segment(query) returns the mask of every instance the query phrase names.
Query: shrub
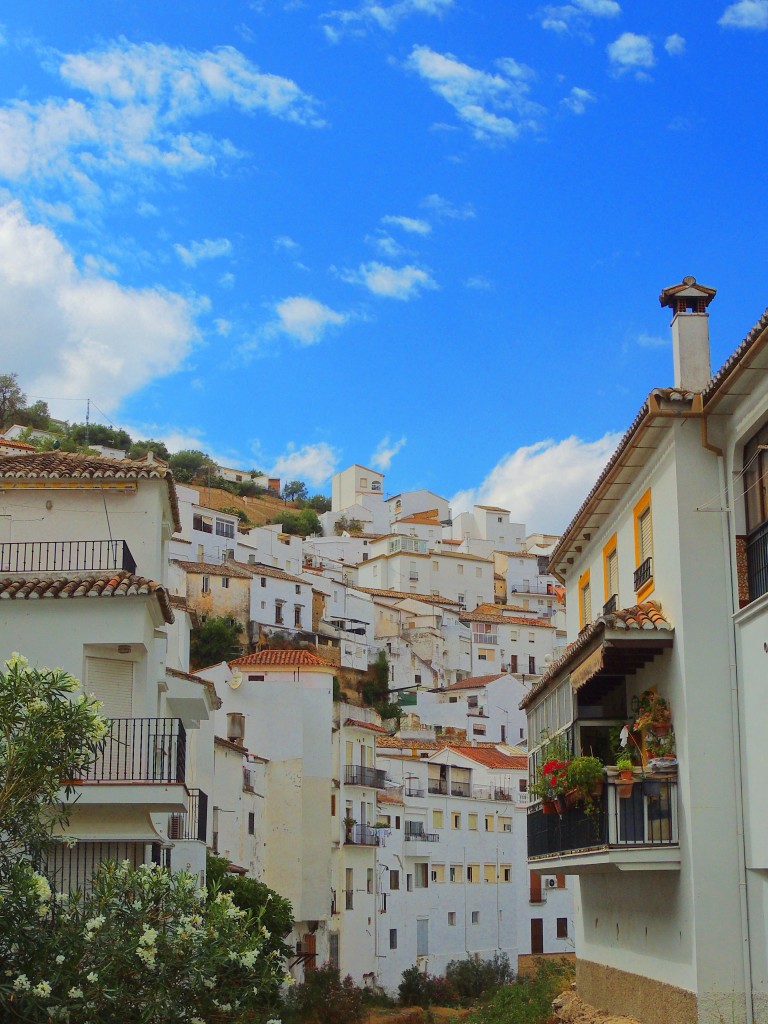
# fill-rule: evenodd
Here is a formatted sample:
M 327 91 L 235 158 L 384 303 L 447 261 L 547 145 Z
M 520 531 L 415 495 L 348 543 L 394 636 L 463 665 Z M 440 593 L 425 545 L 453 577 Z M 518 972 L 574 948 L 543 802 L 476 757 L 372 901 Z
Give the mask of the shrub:
M 545 1024 L 552 1015 L 552 1000 L 570 985 L 573 975 L 573 966 L 565 960 L 537 960 L 537 970 L 535 978 L 518 977 L 514 983 L 500 987 L 489 1002 L 475 1009 L 467 1019 L 466 1024 Z
M 422 971 L 415 965 L 403 971 L 398 991 L 401 1006 L 419 1006 L 425 1009 L 432 1005 L 451 1006 L 457 1005 L 460 1000 L 457 992 L 449 979 L 431 975 Z
M 446 977 L 460 998 L 468 1001 L 488 996 L 501 985 L 506 983 L 513 977 L 508 955 L 496 952 L 491 960 L 487 960 L 476 956 L 461 960 L 451 961 L 446 968 Z
M 356 1024 L 364 1019 L 365 999 L 363 990 L 357 987 L 349 974 L 342 980 L 338 968 L 326 963 L 313 970 L 306 971 L 304 981 L 291 990 L 287 996 L 283 1020 L 304 1024 Z

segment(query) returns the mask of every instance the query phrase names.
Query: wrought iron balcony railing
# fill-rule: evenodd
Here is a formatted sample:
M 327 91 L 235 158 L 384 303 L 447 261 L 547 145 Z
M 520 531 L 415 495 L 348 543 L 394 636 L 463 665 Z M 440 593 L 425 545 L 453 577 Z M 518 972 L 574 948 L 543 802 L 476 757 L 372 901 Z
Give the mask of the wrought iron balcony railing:
M 412 832 L 406 832 L 403 839 L 407 842 L 424 842 L 435 843 L 440 841 L 440 837 L 439 833 L 429 833 L 425 831 L 416 831 Z
M 347 844 L 353 845 L 376 846 L 381 845 L 381 841 L 379 831 L 365 824 L 354 824 L 347 832 L 345 840 Z
M 184 783 L 186 764 L 186 732 L 180 718 L 119 718 L 112 720 L 110 730 L 106 737 L 95 745 L 94 760 L 73 782 L 78 783 L 133 782 L 152 783 Z
M 652 577 L 652 558 L 649 556 L 637 567 L 634 573 L 634 588 L 635 592 L 639 591 Z
M 168 829 L 168 838 L 172 840 L 195 840 L 203 843 L 207 843 L 207 823 L 208 795 L 200 789 L 193 788 L 189 791 L 189 808 L 187 813 L 171 814 L 169 818 Z
M 386 772 L 382 770 L 358 765 L 345 765 L 345 785 L 356 785 L 379 789 L 384 789 L 386 785 Z
M 452 796 L 465 797 L 471 797 L 471 784 L 468 782 L 464 782 L 451 780 L 450 785 L 450 791 Z
M 617 607 L 618 598 L 618 594 L 612 594 L 606 602 L 603 607 L 603 615 L 611 614 L 615 612 Z
M 754 600 L 768 591 L 768 521 L 750 535 L 747 540 L 747 570 L 749 594 L 750 600 Z
M 57 843 L 48 847 L 41 857 L 40 869 L 56 892 L 67 893 L 79 890 L 86 892 L 90 889 L 92 877 L 107 860 L 117 863 L 127 860 L 134 869 L 145 863 L 145 843 L 128 841 L 98 842 L 81 841 L 71 847 L 63 843 Z
M 132 573 L 136 572 L 136 563 L 125 540 L 62 540 L 52 541 L 9 542 L 0 544 L 0 573 L 46 573 L 79 571 L 96 572 L 116 570 L 124 570 Z
M 447 795 L 448 791 L 448 787 L 447 780 L 443 779 L 430 779 L 428 782 L 428 792 L 431 794 Z

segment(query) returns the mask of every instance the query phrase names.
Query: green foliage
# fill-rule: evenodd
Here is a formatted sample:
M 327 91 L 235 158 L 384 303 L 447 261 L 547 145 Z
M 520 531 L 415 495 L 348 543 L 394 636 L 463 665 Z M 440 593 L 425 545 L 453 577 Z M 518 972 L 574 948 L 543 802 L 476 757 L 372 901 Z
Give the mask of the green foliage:
M 41 400 L 39 400 L 34 403 L 24 408 L 16 409 L 13 415 L 13 419 L 15 423 L 23 426 L 40 429 L 48 429 L 50 425 L 50 415 L 47 403 Z
M 355 518 L 348 519 L 345 515 L 341 515 L 336 521 L 334 528 L 334 532 L 337 536 L 341 536 L 345 532 L 352 535 L 357 535 L 363 533 L 363 522 Z
M 322 528 L 316 512 L 309 508 L 304 508 L 296 512 L 285 510 L 270 520 L 272 524 L 280 524 L 284 533 L 292 535 L 298 535 L 305 537 L 311 534 L 322 534 Z
M 232 515 L 237 516 L 241 524 L 248 526 L 252 525 L 245 511 L 244 510 L 234 506 L 227 506 L 220 509 L 221 512 Z
M 512 977 L 512 971 L 508 956 L 504 953 L 496 952 L 491 960 L 485 960 L 477 955 L 449 962 L 446 967 L 445 977 L 460 998 L 466 1001 L 489 997 L 498 987 L 509 982 Z
M 171 456 L 165 444 L 161 441 L 149 439 L 147 440 L 133 441 L 128 451 L 128 458 L 133 459 L 141 459 L 149 452 L 162 461 L 169 462 Z
M 264 938 L 264 950 L 269 953 L 273 951 L 283 958 L 290 956 L 294 950 L 283 941 L 294 925 L 292 904 L 263 883 L 249 877 L 230 873 L 227 859 L 208 854 L 206 875 L 208 892 L 212 899 L 218 891 L 231 893 L 235 906 L 251 914 L 253 920 L 258 920 L 268 933 Z
M 19 436 L 19 440 L 34 446 L 37 451 L 44 452 L 54 450 L 73 453 L 86 453 L 89 449 L 85 446 L 78 443 L 65 434 L 57 434 L 52 437 L 33 437 L 33 427 L 28 427 Z
M 300 1024 L 357 1024 L 365 1018 L 365 999 L 363 990 L 357 987 L 349 974 L 342 980 L 338 969 L 328 964 L 324 964 L 305 973 L 305 981 L 289 992 L 283 1017 L 284 1022 Z
M 327 512 L 331 510 L 332 503 L 331 499 L 321 494 L 317 494 L 299 503 L 304 507 L 308 507 L 320 514 Z
M 128 451 L 133 443 L 130 435 L 124 430 L 95 423 L 87 426 L 83 424 L 72 424 L 69 429 L 69 437 L 78 444 L 85 445 L 87 440 L 88 445 L 98 445 Z
M 334 675 L 332 680 L 333 686 L 333 701 L 337 702 L 342 700 L 342 690 L 338 678 Z
M 0 426 L 12 426 L 17 410 L 26 407 L 26 397 L 23 393 L 18 383 L 18 374 L 13 373 L 0 375 Z
M 240 653 L 240 635 L 243 628 L 241 624 L 226 617 L 218 616 L 211 616 L 203 623 L 191 631 L 190 650 L 190 659 L 194 668 L 202 668 L 232 659 Z
M 284 484 L 282 495 L 285 500 L 294 501 L 307 501 L 309 496 L 306 484 L 302 481 L 298 480 L 294 480 Z
M 521 976 L 513 983 L 499 988 L 490 1001 L 474 1009 L 467 1019 L 466 1024 L 545 1024 L 552 1016 L 551 1002 L 569 986 L 573 977 L 573 966 L 565 960 L 547 960 L 541 959 L 536 962 L 536 977 L 531 979 Z
M 100 1024 L 192 1022 L 230 1022 L 275 1005 L 285 976 L 281 957 L 270 952 L 268 935 L 258 914 L 254 917 L 236 906 L 229 892 L 201 890 L 196 877 L 185 873 L 172 874 L 156 865 L 143 865 L 136 871 L 126 861 L 118 865 L 107 861 L 93 878 L 89 893 L 72 893 L 67 900 L 52 895 L 45 879 L 30 872 L 26 889 L 16 893 L 14 927 L 0 929 L 0 1017 L 39 1023 L 52 1019 Z
M 415 965 L 403 971 L 401 982 L 398 987 L 398 993 L 401 1006 L 419 1006 L 425 1009 L 432 1005 L 451 1006 L 459 1005 L 460 997 L 449 979 L 431 975 L 422 971 Z
M 170 456 L 169 463 L 171 469 L 177 482 L 184 483 L 190 483 L 198 476 L 216 468 L 213 462 L 204 452 L 197 450 L 183 450 Z
M 571 759 L 566 770 L 566 785 L 569 790 L 576 790 L 582 798 L 588 798 L 597 785 L 603 781 L 603 766 L 599 758 L 588 756 L 579 756 Z

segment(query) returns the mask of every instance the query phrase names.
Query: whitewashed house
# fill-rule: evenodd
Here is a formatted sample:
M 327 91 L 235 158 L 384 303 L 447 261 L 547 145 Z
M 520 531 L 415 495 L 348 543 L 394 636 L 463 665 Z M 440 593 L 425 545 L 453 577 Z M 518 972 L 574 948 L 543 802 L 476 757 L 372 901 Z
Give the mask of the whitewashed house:
M 508 672 L 478 676 L 471 676 L 449 684 L 438 690 L 420 690 L 417 695 L 416 713 L 425 725 L 447 727 L 464 731 L 469 739 L 482 742 L 524 744 L 527 737 L 527 722 L 525 713 L 518 708 L 528 689 L 519 678 Z
M 556 628 L 547 620 L 529 616 L 526 611 L 495 604 L 484 604 L 469 612 L 463 612 L 460 619 L 471 628 L 472 652 L 472 674 L 481 675 L 496 670 L 523 677 L 530 682 L 531 677 L 538 677 L 552 659 L 556 643 Z

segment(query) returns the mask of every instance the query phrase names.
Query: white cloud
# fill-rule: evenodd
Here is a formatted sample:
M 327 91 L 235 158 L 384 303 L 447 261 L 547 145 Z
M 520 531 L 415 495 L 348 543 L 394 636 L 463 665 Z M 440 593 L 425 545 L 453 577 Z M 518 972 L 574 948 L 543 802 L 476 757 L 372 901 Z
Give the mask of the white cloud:
M 587 103 L 591 102 L 595 102 L 596 98 L 590 91 L 583 88 L 574 86 L 571 90 L 570 94 L 560 102 L 570 110 L 579 116 L 585 112 Z
M 326 16 L 336 23 L 332 26 L 325 26 L 326 39 L 336 44 L 346 34 L 361 34 L 368 28 L 376 27 L 389 31 L 394 31 L 403 19 L 418 14 L 438 17 L 454 7 L 454 0 L 400 0 L 386 5 L 376 0 L 365 0 L 358 8 L 332 11 Z
M 205 239 L 201 241 L 193 241 L 186 247 L 176 243 L 173 247 L 186 267 L 194 267 L 201 261 L 223 257 L 231 254 L 232 248 L 230 240 L 225 238 L 218 239 Z
M 437 289 L 437 285 L 429 272 L 413 265 L 396 268 L 373 261 L 363 265 L 356 271 L 347 271 L 342 274 L 342 279 L 349 282 L 362 284 L 375 295 L 402 300 L 407 300 L 417 297 L 423 289 Z
M 464 287 L 474 290 L 489 290 L 492 288 L 492 284 L 486 277 L 479 275 L 466 279 L 463 283 Z
M 314 444 L 307 444 L 297 449 L 294 444 L 289 444 L 286 451 L 277 458 L 269 472 L 269 476 L 275 476 L 284 481 L 296 479 L 303 480 L 314 487 L 320 486 L 335 472 L 339 461 L 339 453 L 325 441 Z
M 275 250 L 295 253 L 301 249 L 300 245 L 289 236 L 283 235 L 275 238 L 274 245 Z
M 131 289 L 98 275 L 98 265 L 91 265 L 86 275 L 79 271 L 71 253 L 49 228 L 31 223 L 18 202 L 0 205 L 0 307 L 4 312 L 0 324 L 0 350 L 3 362 L 18 372 L 27 392 L 60 399 L 92 397 L 105 412 L 116 408 L 124 398 L 158 377 L 178 370 L 197 336 L 191 303 L 179 295 L 157 288 Z M 68 415 L 72 407 L 50 402 L 51 407 Z
M 429 234 L 432 229 L 430 224 L 426 220 L 403 216 L 388 215 L 381 218 L 382 223 L 395 225 L 407 232 L 423 235 Z
M 439 219 L 457 219 L 462 220 L 475 218 L 476 214 L 474 208 L 471 204 L 466 204 L 462 207 L 458 207 L 442 196 L 433 193 L 425 197 L 419 205 L 424 208 L 429 210 Z
M 638 345 L 644 348 L 657 348 L 668 347 L 671 343 L 671 338 L 658 335 L 653 335 L 643 332 L 637 336 L 636 340 Z
M 668 55 L 673 56 L 682 55 L 686 49 L 686 42 L 685 38 L 678 34 L 672 34 L 667 36 L 664 43 L 664 47 Z
M 618 16 L 621 12 L 621 8 L 617 0 L 573 0 L 572 3 L 561 5 L 546 5 L 536 13 L 543 28 L 563 33 L 573 31 L 583 34 L 592 18 L 610 18 Z
M 473 68 L 449 54 L 440 54 L 425 46 L 414 46 L 405 66 L 415 72 L 426 81 L 431 89 L 453 107 L 459 117 L 470 129 L 474 137 L 483 142 L 516 140 L 523 130 L 537 128 L 536 118 L 543 114 L 543 108 L 529 99 L 530 82 L 533 77 L 533 70 L 509 57 L 496 61 L 497 72 L 490 73 Z M 517 119 L 496 112 L 511 111 Z
M 386 435 L 379 443 L 376 449 L 370 458 L 371 465 L 385 473 L 390 467 L 392 460 L 406 444 L 406 437 L 404 436 L 394 442 L 390 440 L 390 436 Z
M 454 515 L 469 508 L 474 504 L 489 504 L 511 509 L 512 519 L 525 523 L 530 531 L 559 532 L 563 530 L 577 510 L 620 440 L 620 433 L 609 433 L 595 441 L 586 441 L 574 436 L 558 441 L 547 439 L 520 448 L 504 456 L 478 487 L 459 492 L 450 500 Z
M 41 102 L 13 101 L 0 108 L 0 177 L 16 181 L 54 181 L 91 198 L 99 192 L 95 182 L 99 174 L 133 171 L 138 176 L 160 169 L 174 174 L 212 166 L 217 160 L 238 155 L 231 143 L 188 128 L 188 120 L 229 105 L 244 113 L 262 112 L 304 125 L 321 125 L 314 100 L 289 79 L 265 73 L 231 46 L 200 52 L 146 43 L 134 45 L 123 41 L 84 53 L 63 55 L 55 69 L 68 86 L 86 92 L 85 100 L 49 98 Z
M 366 243 L 372 246 L 381 254 L 391 259 L 397 259 L 402 257 L 409 251 L 388 233 L 379 229 L 375 235 L 368 235 L 365 239 Z
M 319 342 L 328 328 L 344 324 L 349 318 L 347 314 L 342 314 L 311 298 L 304 296 L 293 296 L 278 302 L 275 308 L 278 320 L 274 327 L 305 345 L 311 345 Z
M 655 60 L 652 42 L 648 36 L 625 32 L 607 47 L 608 56 L 615 71 L 620 74 L 632 70 L 637 72 L 654 66 Z
M 768 0 L 738 0 L 738 2 L 729 5 L 717 23 L 725 27 L 760 31 L 768 29 Z

